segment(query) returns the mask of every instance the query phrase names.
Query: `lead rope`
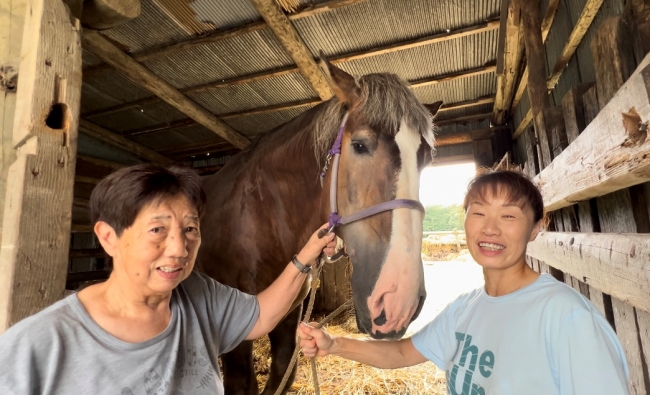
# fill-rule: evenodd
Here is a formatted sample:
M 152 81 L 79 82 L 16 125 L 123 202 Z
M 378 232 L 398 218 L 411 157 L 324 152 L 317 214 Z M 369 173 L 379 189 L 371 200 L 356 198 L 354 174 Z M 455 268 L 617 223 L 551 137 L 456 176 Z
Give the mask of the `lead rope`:
M 310 296 L 307 309 L 304 318 L 304 322 L 309 322 L 313 308 L 316 292 L 320 285 L 320 274 L 324 263 L 320 257 L 321 261 L 317 268 L 312 278 Z M 299 343 L 296 343 L 293 354 L 284 376 L 279 386 L 274 395 L 281 395 L 296 362 L 300 349 Z M 351 299 L 344 303 L 317 324 L 316 328 L 320 328 L 329 322 L 348 307 L 349 307 L 352 301 Z M 319 386 L 316 368 L 315 358 L 311 357 L 310 361 L 312 376 L 316 395 L 320 395 L 320 391 Z

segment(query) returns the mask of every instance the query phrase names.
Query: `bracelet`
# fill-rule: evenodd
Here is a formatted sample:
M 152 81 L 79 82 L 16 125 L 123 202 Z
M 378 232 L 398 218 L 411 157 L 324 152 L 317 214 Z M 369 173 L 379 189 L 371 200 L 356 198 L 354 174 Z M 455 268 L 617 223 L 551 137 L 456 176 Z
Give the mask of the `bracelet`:
M 312 269 L 311 266 L 306 265 L 300 262 L 297 258 L 297 254 L 295 254 L 292 259 L 292 262 L 297 269 L 302 273 L 308 274 Z

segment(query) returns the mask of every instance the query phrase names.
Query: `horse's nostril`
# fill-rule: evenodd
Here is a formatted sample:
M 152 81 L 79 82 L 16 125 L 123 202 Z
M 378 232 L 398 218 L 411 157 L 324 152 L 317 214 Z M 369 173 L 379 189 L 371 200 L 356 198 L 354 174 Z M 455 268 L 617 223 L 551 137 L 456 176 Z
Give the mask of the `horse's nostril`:
M 375 325 L 380 326 L 384 325 L 387 321 L 385 311 L 383 308 L 379 316 L 373 320 L 373 322 Z

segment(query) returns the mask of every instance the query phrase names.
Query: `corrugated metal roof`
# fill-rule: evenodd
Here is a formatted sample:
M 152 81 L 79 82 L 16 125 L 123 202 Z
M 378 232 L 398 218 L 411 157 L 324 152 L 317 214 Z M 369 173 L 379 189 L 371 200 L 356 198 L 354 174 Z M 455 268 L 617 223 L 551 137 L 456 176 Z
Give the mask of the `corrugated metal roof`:
M 494 72 L 480 75 L 414 88 L 414 91 L 419 100 L 425 103 L 431 103 L 440 100 L 447 104 L 459 103 L 465 101 L 473 100 L 477 98 L 496 94 L 496 77 Z M 441 114 L 446 113 L 446 111 L 439 113 Z
M 293 22 L 294 26 L 315 57 L 321 49 L 329 56 L 368 49 L 383 45 L 443 32 L 447 29 L 456 29 L 477 24 L 499 15 L 500 2 L 496 0 L 458 1 L 420 0 L 399 1 L 389 0 L 371 0 L 345 7 Z
M 489 120 L 485 120 L 478 122 L 471 122 L 454 124 L 444 125 L 440 126 L 438 131 L 436 133 L 437 136 L 441 136 L 459 133 L 472 131 L 473 130 L 482 129 L 490 127 Z
M 365 58 L 353 60 L 338 64 L 337 66 L 349 73 L 356 76 L 380 72 L 394 73 L 407 80 L 411 81 L 474 69 L 496 61 L 496 56 L 498 32 L 494 30 L 456 39 Z
M 177 148 L 183 145 L 192 143 L 205 142 L 206 145 L 223 141 L 213 132 L 200 125 L 196 124 L 191 126 L 139 135 L 132 136 L 131 139 L 154 150 L 162 151 Z
M 236 112 L 257 108 L 310 99 L 318 100 L 318 96 L 300 73 L 292 73 L 286 75 L 265 79 L 250 83 L 212 89 L 207 91 L 189 94 L 192 99 L 207 109 L 217 114 Z
M 291 21 L 314 56 L 321 48 L 330 57 L 418 38 L 475 25 L 499 16 L 500 0 L 456 1 L 420 0 L 369 0 Z M 266 28 L 145 61 L 143 65 L 178 89 L 280 69 L 294 64 L 271 30 Z M 209 0 L 142 0 L 142 16 L 103 33 L 126 51 L 133 53 L 185 40 L 202 32 L 228 29 L 261 19 L 254 7 L 247 1 L 223 0 L 216 2 Z M 338 66 L 355 76 L 378 72 L 392 72 L 409 81 L 441 76 L 483 66 L 496 60 L 498 32 L 493 30 L 437 43 L 342 63 Z M 299 71 L 253 82 L 187 94 L 193 101 L 216 114 L 225 114 L 319 98 Z M 90 74 L 84 79 L 82 114 L 151 97 L 151 93 L 141 89 L 112 69 Z M 456 103 L 496 94 L 495 73 L 485 74 L 415 88 L 416 96 L 425 103 L 442 100 L 446 103 Z M 180 120 L 187 117 L 162 101 L 98 117 L 93 117 L 91 121 L 117 133 Z M 199 125 L 132 136 L 133 140 L 156 150 L 164 150 L 183 145 L 218 139 L 212 132 Z M 280 126 L 312 106 L 306 106 L 226 119 L 227 123 L 240 132 L 251 137 Z M 491 103 L 440 113 L 438 120 L 491 111 Z M 93 66 L 102 62 L 84 50 L 84 67 Z M 301 4 L 318 4 L 328 0 L 300 0 Z
M 293 61 L 287 54 L 270 29 L 264 29 L 213 43 L 192 48 L 188 50 L 175 52 L 166 57 L 152 59 L 143 63 L 153 72 L 171 84 L 178 88 L 201 85 L 210 82 L 242 76 L 292 65 Z
M 303 108 L 282 110 L 270 113 L 258 114 L 223 120 L 235 129 L 248 136 L 255 136 L 261 133 L 269 131 L 287 122 L 313 106 L 301 107 Z
M 260 16 L 254 7 L 249 1 L 233 0 L 222 0 L 218 1 L 210 0 L 195 0 L 189 4 L 195 13 L 198 20 L 211 22 L 214 26 L 220 29 L 225 29 L 238 26 L 246 22 L 260 20 Z M 186 3 L 184 0 L 178 3 Z

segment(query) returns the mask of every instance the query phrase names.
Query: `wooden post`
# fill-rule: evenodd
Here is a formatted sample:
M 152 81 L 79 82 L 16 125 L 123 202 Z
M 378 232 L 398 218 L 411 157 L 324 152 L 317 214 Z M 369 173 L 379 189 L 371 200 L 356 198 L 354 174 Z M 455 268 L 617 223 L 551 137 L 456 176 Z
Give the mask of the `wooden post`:
M 472 142 L 472 149 L 475 162 L 477 167 L 492 167 L 493 163 L 492 144 L 490 139 L 477 139 Z
M 77 138 L 77 126 L 81 89 L 81 50 L 79 21 L 71 18 L 67 7 L 59 0 L 28 0 L 22 44 L 12 146 L 17 152 L 17 158 L 9 170 L 3 218 L 3 230 L 0 254 L 0 310 L 0 332 L 21 319 L 34 313 L 51 304 L 63 296 L 66 278 Z
M 562 107 L 566 133 L 567 137 L 567 143 L 569 144 L 574 141 L 586 126 L 585 119 L 585 111 L 583 103 L 583 95 L 595 84 L 591 83 L 586 84 L 582 84 L 572 87 L 565 95 L 562 100 Z
M 598 28 L 596 35 L 591 41 L 590 46 L 594 62 L 596 78 L 598 89 L 598 102 L 600 110 L 604 107 L 635 70 L 636 64 L 634 58 L 631 29 L 627 20 L 622 15 L 610 17 L 603 21 Z
M 635 29 L 635 34 L 641 46 L 642 52 L 642 56 L 650 52 L 650 3 L 646 0 L 631 0 L 630 3 L 632 10 L 632 17 L 634 21 Z

